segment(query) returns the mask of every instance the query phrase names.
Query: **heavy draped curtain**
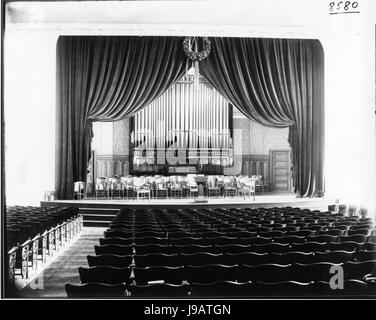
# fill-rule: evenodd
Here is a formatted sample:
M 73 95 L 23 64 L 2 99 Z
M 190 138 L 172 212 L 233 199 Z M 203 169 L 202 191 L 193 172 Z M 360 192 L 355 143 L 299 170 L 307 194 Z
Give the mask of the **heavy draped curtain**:
M 187 60 L 182 49 L 182 39 L 177 37 L 122 37 L 64 36 L 59 38 L 57 45 L 57 124 L 56 173 L 56 191 L 58 199 L 68 199 L 73 197 L 73 181 L 86 181 L 87 169 L 91 146 L 93 121 L 117 121 L 131 116 L 160 96 L 176 81 L 183 76 L 186 69 Z
M 324 61 L 322 48 L 318 40 L 228 38 L 211 38 L 212 48 L 210 56 L 200 64 L 200 72 L 218 91 L 241 111 L 245 116 L 265 126 L 276 127 L 289 127 L 289 141 L 292 151 L 293 179 L 295 191 L 299 196 L 322 196 L 324 191 L 323 163 L 324 157 Z
M 131 116 L 156 99 L 184 74 L 188 60 L 185 56 L 182 47 L 182 39 L 177 37 L 107 37 L 65 36 L 59 38 L 57 46 L 57 128 L 56 167 L 56 190 L 58 199 L 68 199 L 73 197 L 73 181 L 86 181 L 87 169 L 92 137 L 92 121 L 117 121 Z M 315 40 L 227 38 L 211 38 L 212 50 L 208 58 L 200 63 L 200 73 L 227 99 L 249 118 L 263 125 L 273 127 L 289 127 L 289 141 L 292 151 L 293 177 L 295 192 L 301 196 L 322 196 L 324 191 L 323 165 L 324 133 L 324 106 L 323 53 L 320 43 Z

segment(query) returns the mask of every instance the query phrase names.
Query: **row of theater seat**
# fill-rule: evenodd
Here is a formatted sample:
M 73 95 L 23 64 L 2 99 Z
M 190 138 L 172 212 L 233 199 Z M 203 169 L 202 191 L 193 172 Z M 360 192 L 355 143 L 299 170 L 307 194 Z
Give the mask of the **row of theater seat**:
M 369 251 L 363 250 L 358 252 L 339 251 L 321 252 L 308 252 L 293 251 L 285 253 L 258 253 L 254 252 L 214 254 L 205 252 L 201 252 L 186 254 L 160 254 L 156 253 L 140 255 L 127 255 L 105 254 L 92 256 L 92 255 L 87 256 L 88 266 L 104 266 L 127 267 L 131 266 L 140 267 L 169 266 L 174 267 L 192 265 L 221 264 L 222 265 L 257 265 L 270 263 L 281 264 L 288 264 L 299 263 L 304 264 L 321 262 L 342 263 L 350 261 L 357 262 L 376 260 L 376 251 Z
M 238 244 L 224 244 L 202 245 L 195 244 L 191 245 L 163 245 L 157 244 L 127 245 L 111 244 L 99 246 L 95 246 L 95 251 L 97 255 L 109 254 L 124 255 L 142 255 L 155 253 L 171 255 L 172 254 L 187 254 L 205 252 L 213 254 L 219 254 L 224 253 L 235 254 L 251 252 L 260 253 L 286 253 L 298 251 L 307 253 L 312 252 L 345 251 L 349 252 L 360 251 L 374 251 L 376 247 L 376 244 L 371 242 L 363 243 L 352 242 L 332 243 L 304 242 L 306 243 L 292 243 L 291 245 L 287 243 L 275 243 L 250 245 Z M 120 241 L 127 241 L 127 239 L 117 238 L 108 238 L 111 242 Z
M 80 267 L 79 271 L 81 283 L 100 282 L 111 284 L 121 283 L 143 285 L 153 282 L 162 282 L 179 285 L 185 283 L 209 283 L 217 281 L 235 281 L 239 282 L 256 281 L 270 282 L 289 281 L 303 282 L 320 281 L 329 282 L 337 268 L 340 268 L 345 280 L 349 280 L 353 279 L 365 281 L 375 276 L 376 266 L 376 260 L 372 260 L 361 262 L 348 262 L 336 264 L 327 262 L 312 263 L 306 264 L 297 263 L 280 265 L 271 263 L 258 265 L 231 265 L 209 264 L 195 266 L 191 265 L 174 267 L 170 266 L 140 267 L 128 267 L 120 268 L 112 266 Z
M 231 281 L 221 281 L 205 284 L 195 283 L 191 285 L 187 284 L 176 285 L 168 283 L 140 285 L 132 284 L 128 286 L 124 283 L 114 285 L 101 283 L 87 283 L 78 285 L 66 284 L 65 286 L 68 297 L 75 298 L 95 297 L 102 298 L 106 297 L 119 298 L 153 298 L 157 297 L 162 298 L 170 297 L 175 298 L 204 298 L 219 297 L 234 298 L 238 297 L 245 298 L 327 298 L 339 298 L 374 297 L 376 291 L 374 283 L 369 283 L 358 280 L 345 280 L 343 284 L 343 288 L 332 289 L 329 282 L 317 282 L 301 283 L 294 281 L 285 281 L 272 283 L 259 281 L 242 283 Z
M 6 208 L 6 244 L 8 252 L 7 266 L 8 284 L 10 288 L 14 285 L 15 279 L 18 271 L 22 278 L 29 278 L 29 268 L 36 270 L 39 261 L 46 262 L 48 257 L 52 257 L 59 248 L 66 245 L 77 235 L 81 232 L 83 224 L 83 220 L 77 208 L 41 207 L 31 207 L 14 206 Z
M 122 295 L 132 296 L 175 295 L 182 296 L 201 294 L 228 295 L 261 295 L 259 288 L 263 286 L 297 287 L 311 290 L 315 286 L 330 282 L 331 268 L 342 268 L 345 282 L 352 284 L 348 287 L 359 287 L 363 293 L 369 293 L 373 288 L 373 278 L 376 274 L 375 246 L 372 223 L 368 218 L 347 217 L 342 214 L 304 210 L 289 207 L 281 208 L 191 210 L 145 210 L 123 211 L 114 219 L 95 250 L 96 256 L 87 256 L 89 268 L 79 268 L 81 284 L 76 286 L 71 284 L 65 285 L 69 296 L 91 295 L 115 288 L 123 288 Z M 307 226 L 318 227 L 311 233 L 296 235 L 276 233 L 266 238 L 262 232 L 280 231 L 284 228 L 294 227 L 294 231 L 305 231 Z M 339 226 L 340 235 L 327 233 Z M 315 242 L 311 239 L 319 239 L 323 242 Z M 223 290 L 215 290 L 219 285 Z M 365 230 L 358 233 L 354 230 Z

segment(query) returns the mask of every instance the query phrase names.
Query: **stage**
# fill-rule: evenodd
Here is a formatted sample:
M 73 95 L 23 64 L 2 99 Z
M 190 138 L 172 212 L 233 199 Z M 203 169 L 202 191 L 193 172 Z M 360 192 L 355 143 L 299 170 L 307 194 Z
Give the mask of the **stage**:
M 139 200 L 128 200 L 116 199 L 108 200 L 102 199 L 68 200 L 41 201 L 41 207 L 53 206 L 62 207 L 78 207 L 84 218 L 84 226 L 89 227 L 108 227 L 110 222 L 113 220 L 120 209 L 176 209 L 193 208 L 197 209 L 208 208 L 242 208 L 275 207 L 285 207 L 287 206 L 305 208 L 324 211 L 328 210 L 328 205 L 334 203 L 334 199 L 318 198 L 297 198 L 295 194 L 289 193 L 268 193 L 263 195 L 256 195 L 255 201 L 248 198 L 244 199 L 240 198 L 202 198 L 190 199 L 186 198 Z
M 157 208 L 161 209 L 176 208 L 226 208 L 230 207 L 245 208 L 270 207 L 283 207 L 288 206 L 327 210 L 327 206 L 334 203 L 334 199 L 320 198 L 297 198 L 295 194 L 290 193 L 286 194 L 272 193 L 261 195 L 256 195 L 254 202 L 252 198 L 243 199 L 238 197 L 220 198 L 197 198 L 193 199 L 189 198 L 157 199 L 146 200 L 100 199 L 68 200 L 41 201 L 41 207 L 52 206 L 65 207 L 69 206 L 85 209 L 89 208 L 94 209 L 118 209 L 133 208 L 148 209 Z

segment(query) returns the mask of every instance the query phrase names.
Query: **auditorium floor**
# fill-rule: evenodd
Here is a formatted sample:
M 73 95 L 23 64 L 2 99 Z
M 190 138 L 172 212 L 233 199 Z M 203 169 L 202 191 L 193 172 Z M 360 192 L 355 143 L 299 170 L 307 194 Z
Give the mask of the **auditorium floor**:
M 66 298 L 66 295 L 64 285 L 68 282 L 75 284 L 80 282 L 78 271 L 78 267 L 83 266 L 88 266 L 86 256 L 90 254 L 94 254 L 94 246 L 99 244 L 98 240 L 103 234 L 104 228 L 84 228 L 82 233 L 78 239 L 69 247 L 52 261 L 50 265 L 43 270 L 36 281 L 35 278 L 30 284 L 20 291 L 19 296 L 21 298 Z M 31 289 L 34 287 L 43 287 L 41 288 Z

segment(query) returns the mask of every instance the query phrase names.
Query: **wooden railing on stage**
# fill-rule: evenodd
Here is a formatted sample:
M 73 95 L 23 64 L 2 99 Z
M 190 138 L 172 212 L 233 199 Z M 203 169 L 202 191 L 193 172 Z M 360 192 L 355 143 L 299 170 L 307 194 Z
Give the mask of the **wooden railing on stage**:
M 246 175 L 250 177 L 253 175 L 259 175 L 263 176 L 264 180 L 264 185 L 265 191 L 269 191 L 270 181 L 270 162 L 269 155 L 242 155 L 241 174 Z
M 94 180 L 98 177 L 111 177 L 116 175 L 121 176 L 125 176 L 132 174 L 131 169 L 131 159 L 130 155 L 95 155 L 95 167 Z M 269 154 L 265 155 L 242 155 L 241 160 L 241 171 L 232 173 L 235 175 L 242 174 L 250 177 L 253 175 L 259 175 L 263 176 L 264 182 L 264 187 L 265 191 L 272 191 L 271 163 Z M 146 170 L 144 174 L 150 174 Z M 171 172 L 167 174 L 177 174 Z M 212 174 L 217 174 L 213 172 Z
M 126 176 L 130 174 L 130 155 L 95 155 L 95 171 L 94 180 L 98 177 L 111 177 L 115 175 L 122 176 Z

